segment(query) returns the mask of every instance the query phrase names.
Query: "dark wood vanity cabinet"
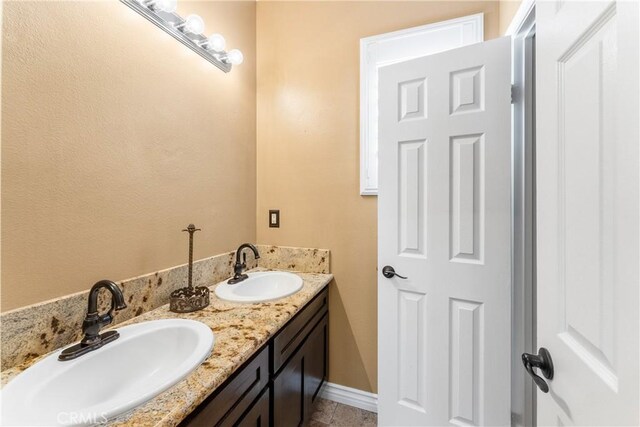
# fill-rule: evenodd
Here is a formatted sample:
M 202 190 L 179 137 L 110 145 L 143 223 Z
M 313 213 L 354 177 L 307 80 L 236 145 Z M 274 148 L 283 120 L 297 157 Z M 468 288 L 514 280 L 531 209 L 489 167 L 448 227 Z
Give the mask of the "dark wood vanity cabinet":
M 328 291 L 326 287 L 308 303 L 263 346 L 192 413 L 182 422 L 180 426 L 217 427 L 235 426 L 268 427 L 294 427 L 306 424 L 309 419 L 313 405 L 327 376 L 328 344 Z

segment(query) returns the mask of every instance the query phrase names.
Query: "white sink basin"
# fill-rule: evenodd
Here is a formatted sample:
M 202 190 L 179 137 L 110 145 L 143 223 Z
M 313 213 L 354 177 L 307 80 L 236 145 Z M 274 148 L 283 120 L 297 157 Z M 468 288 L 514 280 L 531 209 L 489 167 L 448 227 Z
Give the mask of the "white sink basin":
M 121 334 L 119 338 L 101 348 L 70 361 L 58 361 L 58 355 L 62 350 L 56 352 L 31 367 L 10 381 L 0 392 L 2 403 L 2 426 L 27 425 L 31 426 L 90 425 L 100 423 L 130 410 L 149 400 L 183 379 L 206 359 L 214 345 L 214 334 L 208 326 L 200 322 L 183 319 L 168 319 L 140 323 L 115 329 Z
M 290 272 L 261 272 L 249 273 L 247 279 L 239 283 L 231 285 L 224 281 L 215 288 L 216 295 L 221 299 L 234 302 L 253 303 L 269 301 L 289 296 L 299 291 L 303 285 L 302 279 L 297 275 L 291 273 Z

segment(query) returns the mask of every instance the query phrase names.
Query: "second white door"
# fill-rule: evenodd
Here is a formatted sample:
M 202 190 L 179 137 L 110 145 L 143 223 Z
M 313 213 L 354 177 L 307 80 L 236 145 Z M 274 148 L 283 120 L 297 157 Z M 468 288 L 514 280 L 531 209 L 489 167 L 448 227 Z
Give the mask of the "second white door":
M 548 384 L 549 393 L 538 392 L 537 425 L 590 426 L 640 425 L 639 279 L 639 168 L 639 43 L 640 21 L 638 1 L 539 2 L 536 7 L 537 31 L 537 231 L 537 343 L 550 352 L 555 372 Z

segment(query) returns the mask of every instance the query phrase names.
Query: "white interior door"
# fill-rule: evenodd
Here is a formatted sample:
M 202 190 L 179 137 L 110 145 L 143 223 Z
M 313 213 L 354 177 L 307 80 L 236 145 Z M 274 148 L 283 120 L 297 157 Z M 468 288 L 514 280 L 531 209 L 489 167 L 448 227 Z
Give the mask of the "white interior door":
M 378 420 L 381 425 L 510 425 L 510 305 L 510 39 L 502 38 L 380 68 L 379 77 L 379 271 L 378 281 L 379 327 L 379 369 Z M 383 276 L 383 266 L 391 266 L 406 279 Z
M 556 1 L 537 4 L 537 301 L 537 344 L 549 350 L 555 370 L 548 395 L 538 391 L 537 404 L 538 425 L 639 425 L 639 292 L 639 224 L 638 41 L 639 14 L 637 1 L 589 2 Z

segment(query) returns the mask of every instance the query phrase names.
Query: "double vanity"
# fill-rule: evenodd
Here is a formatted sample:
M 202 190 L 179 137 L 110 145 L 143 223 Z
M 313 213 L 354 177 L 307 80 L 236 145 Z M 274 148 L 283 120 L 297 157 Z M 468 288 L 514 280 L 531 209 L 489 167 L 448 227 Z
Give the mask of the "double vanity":
M 255 267 L 242 282 L 230 285 L 224 281 L 211 286 L 211 304 L 203 310 L 179 314 L 170 312 L 168 305 L 161 306 L 114 326 L 120 337 L 96 350 L 69 361 L 58 361 L 61 349 L 3 372 L 3 425 L 88 425 L 92 424 L 170 426 L 298 426 L 306 422 L 327 374 L 328 322 L 328 283 L 333 279 L 331 274 L 275 271 Z

